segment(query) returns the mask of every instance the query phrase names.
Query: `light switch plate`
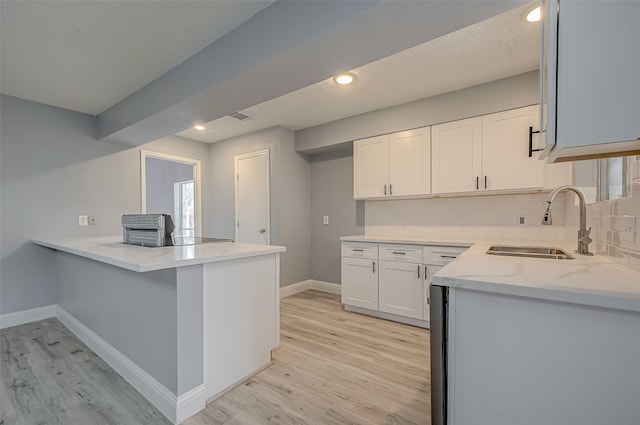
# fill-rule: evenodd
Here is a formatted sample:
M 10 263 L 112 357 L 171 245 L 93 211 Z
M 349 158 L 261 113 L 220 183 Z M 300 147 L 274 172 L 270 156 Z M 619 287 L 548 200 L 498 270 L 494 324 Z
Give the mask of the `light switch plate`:
M 323 223 L 324 225 L 328 225 L 329 223 L 329 216 L 325 215 L 324 217 L 323 215 Z
M 79 215 L 78 218 L 78 226 L 87 226 L 88 224 L 88 216 L 86 215 Z

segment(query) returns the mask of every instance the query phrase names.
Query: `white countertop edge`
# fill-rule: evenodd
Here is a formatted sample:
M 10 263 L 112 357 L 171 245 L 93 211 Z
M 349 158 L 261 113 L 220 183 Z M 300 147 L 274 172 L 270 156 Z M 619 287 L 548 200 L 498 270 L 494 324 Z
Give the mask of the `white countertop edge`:
M 407 239 L 401 238 L 394 238 L 379 236 L 354 235 L 352 236 L 348 236 L 340 237 L 340 240 L 346 242 L 360 242 L 383 243 L 403 244 L 414 245 L 434 245 L 438 246 L 467 247 L 473 246 L 475 242 L 463 241 L 442 240 L 411 238 Z
M 252 249 L 245 249 L 220 255 L 211 255 L 201 254 L 193 258 L 173 259 L 155 262 L 132 262 L 119 259 L 115 257 L 78 248 L 68 245 L 62 240 L 56 241 L 52 241 L 40 239 L 32 239 L 31 242 L 38 245 L 60 251 L 76 255 L 132 271 L 137 272 L 144 272 L 209 263 L 280 253 L 286 251 L 286 247 L 271 245 L 267 246 L 236 244 L 232 242 L 222 242 L 217 244 L 232 244 L 241 248 L 250 246 Z M 157 250 L 181 248 L 181 247 L 146 248 L 133 245 L 127 245 L 122 248 L 141 249 L 150 249 L 149 253 L 157 253 Z M 96 240 L 104 240 L 113 243 L 112 238 L 97 237 Z M 89 240 L 92 238 L 87 238 L 84 240 Z
M 530 298 L 548 301 L 575 304 L 585 306 L 598 307 L 636 312 L 640 312 L 640 299 L 636 298 L 624 298 L 624 297 L 573 291 L 569 289 L 565 289 L 541 288 L 529 286 L 511 285 L 457 278 L 441 277 L 436 274 L 433 277 L 433 284 L 439 286 L 444 286 L 457 289 L 511 296 Z

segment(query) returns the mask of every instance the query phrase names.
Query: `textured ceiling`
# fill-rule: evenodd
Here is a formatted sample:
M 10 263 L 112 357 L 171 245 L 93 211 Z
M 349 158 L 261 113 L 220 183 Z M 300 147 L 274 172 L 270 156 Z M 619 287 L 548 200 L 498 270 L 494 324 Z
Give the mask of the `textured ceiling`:
M 44 1 L 2 0 L 0 7 L 0 51 L 1 55 L 0 90 L 5 94 L 81 112 L 96 115 L 138 90 L 253 16 L 273 2 L 244 0 L 228 1 L 190 0 L 153 1 L 92 0 L 76 1 Z
M 243 122 L 230 117 L 224 117 L 206 124 L 206 130 L 199 131 L 192 129 L 177 134 L 182 137 L 210 143 L 278 125 L 297 130 L 347 117 L 444 93 L 538 69 L 541 44 L 540 25 L 522 22 L 520 16 L 525 6 L 487 20 L 415 47 L 353 70 L 358 77 L 352 86 L 339 86 L 330 79 L 241 111 L 254 118 Z

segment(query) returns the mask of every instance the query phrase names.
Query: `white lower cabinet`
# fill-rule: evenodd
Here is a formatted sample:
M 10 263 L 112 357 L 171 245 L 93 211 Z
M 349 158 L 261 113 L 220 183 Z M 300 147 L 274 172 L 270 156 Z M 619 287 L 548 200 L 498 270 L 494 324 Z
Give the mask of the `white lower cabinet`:
M 379 295 L 379 311 L 400 315 L 417 319 L 424 319 L 423 293 L 424 289 L 423 268 L 421 264 L 417 264 L 389 261 L 380 261 L 379 282 L 378 281 Z
M 343 304 L 378 310 L 378 277 L 376 267 L 377 260 L 343 257 L 341 266 L 342 284 L 342 293 L 341 298 Z
M 425 246 L 413 244 L 399 244 L 346 241 L 342 243 L 341 273 L 342 285 L 342 302 L 347 310 L 428 328 L 430 319 L 429 290 L 433 275 L 446 264 L 466 249 L 466 247 L 436 246 Z

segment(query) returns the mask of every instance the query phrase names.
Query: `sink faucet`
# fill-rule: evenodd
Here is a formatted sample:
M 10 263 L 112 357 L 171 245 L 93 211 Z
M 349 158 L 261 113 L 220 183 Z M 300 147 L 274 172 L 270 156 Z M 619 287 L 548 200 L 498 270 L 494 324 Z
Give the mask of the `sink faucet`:
M 547 201 L 548 205 L 542 221 L 543 225 L 552 225 L 551 204 L 558 193 L 567 190 L 572 191 L 579 197 L 580 211 L 580 228 L 578 232 L 578 246 L 577 253 L 584 255 L 594 255 L 589 251 L 588 246 L 592 241 L 590 237 L 591 228 L 586 229 L 586 204 L 584 192 L 579 187 L 567 185 L 554 189 L 550 194 Z

